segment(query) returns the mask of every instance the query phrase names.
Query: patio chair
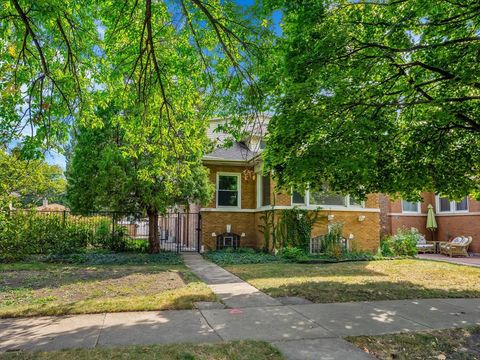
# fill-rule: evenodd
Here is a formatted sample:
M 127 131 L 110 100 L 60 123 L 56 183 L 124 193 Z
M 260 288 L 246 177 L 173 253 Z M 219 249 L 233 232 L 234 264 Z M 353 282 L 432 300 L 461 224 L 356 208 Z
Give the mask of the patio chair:
M 472 236 L 466 237 L 460 236 L 455 238 L 449 242 L 440 242 L 440 250 L 442 254 L 447 255 L 451 257 L 456 256 L 464 256 L 468 257 L 468 251 L 467 253 L 468 248 L 472 241 Z
M 435 253 L 435 244 L 431 242 L 428 242 L 424 236 L 422 235 L 420 235 L 417 241 L 416 248 L 417 248 L 417 252 L 422 253 Z

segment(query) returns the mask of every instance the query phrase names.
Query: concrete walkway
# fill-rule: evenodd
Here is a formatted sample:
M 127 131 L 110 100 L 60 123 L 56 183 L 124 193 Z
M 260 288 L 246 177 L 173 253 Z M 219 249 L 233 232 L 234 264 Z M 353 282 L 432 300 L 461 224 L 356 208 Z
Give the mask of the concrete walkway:
M 338 359 L 370 359 L 369 355 L 342 339 L 349 335 L 377 335 L 389 333 L 458 327 L 480 324 L 480 299 L 438 299 L 319 304 L 282 305 L 278 300 L 266 295 L 225 270 L 204 260 L 198 254 L 185 255 L 186 265 L 208 284 L 228 308 L 201 308 L 197 310 L 112 313 L 55 317 L 0 319 L 0 351 L 29 350 L 49 350 L 69 348 L 92 348 L 98 346 L 180 343 L 198 343 L 253 339 L 269 341 L 290 360 L 321 359 L 333 360 Z
M 420 259 L 434 260 L 439 261 L 447 262 L 461 265 L 465 265 L 469 266 L 480 267 L 480 256 L 460 257 L 451 257 L 439 254 L 418 254 L 416 257 Z
M 266 306 L 277 306 L 282 305 L 279 301 L 265 294 L 241 279 L 217 265 L 205 260 L 199 253 L 184 253 L 182 256 L 187 267 L 197 276 L 205 282 L 208 286 L 221 300 L 227 306 L 233 308 L 259 307 Z

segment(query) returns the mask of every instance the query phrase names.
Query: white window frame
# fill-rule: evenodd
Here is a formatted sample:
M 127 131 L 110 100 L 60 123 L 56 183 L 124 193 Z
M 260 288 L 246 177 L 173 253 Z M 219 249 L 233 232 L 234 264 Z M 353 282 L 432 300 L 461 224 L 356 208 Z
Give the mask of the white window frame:
M 402 213 L 411 214 L 417 214 L 421 213 L 421 203 L 419 200 L 417 203 L 417 211 L 410 211 L 404 210 L 403 203 L 405 201 L 411 202 L 410 201 L 402 199 L 401 198 L 401 203 Z
M 216 207 L 219 208 L 223 208 L 240 209 L 241 207 L 241 173 L 229 172 L 217 172 L 216 177 Z M 219 199 L 219 180 L 220 176 L 236 176 L 237 178 L 237 189 L 238 193 L 237 200 L 237 205 L 233 206 L 219 205 L 218 201 Z
M 307 196 L 309 195 L 309 190 L 305 191 L 304 196 L 304 202 L 302 203 L 295 203 L 293 200 L 293 194 L 294 190 L 292 188 L 291 201 L 291 205 L 294 206 L 308 206 L 309 200 Z M 301 193 L 297 191 L 299 194 Z
M 261 208 L 262 206 L 263 191 L 262 187 L 263 175 L 260 173 L 256 173 L 256 203 L 257 209 Z
M 440 206 L 440 197 L 437 193 L 437 195 L 435 195 L 436 209 L 437 213 L 445 214 L 454 213 L 468 213 L 469 211 L 470 204 L 469 203 L 469 198 L 468 196 L 464 197 L 467 199 L 467 209 L 465 210 L 457 210 L 456 207 L 456 201 L 450 201 L 450 210 L 448 211 L 441 211 Z
M 350 195 L 344 196 L 345 200 L 345 205 L 329 205 L 325 204 L 321 205 L 315 204 L 310 204 L 310 190 L 306 190 L 305 192 L 304 199 L 304 203 L 294 203 L 293 200 L 293 190 L 292 188 L 291 202 L 291 206 L 317 207 L 329 208 L 333 208 L 343 209 L 347 208 L 352 209 L 361 209 L 365 208 L 365 201 L 362 201 L 360 205 L 354 205 L 350 203 Z

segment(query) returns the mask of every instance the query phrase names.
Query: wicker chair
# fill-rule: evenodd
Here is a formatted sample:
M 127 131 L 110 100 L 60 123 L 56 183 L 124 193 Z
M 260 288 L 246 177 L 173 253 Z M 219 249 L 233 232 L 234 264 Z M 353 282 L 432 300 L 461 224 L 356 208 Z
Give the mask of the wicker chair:
M 427 241 L 423 235 L 420 235 L 417 241 L 416 248 L 417 248 L 417 252 L 422 253 L 435 253 L 435 243 L 429 242 Z
M 447 255 L 451 257 L 456 256 L 463 256 L 468 257 L 468 251 L 467 253 L 468 248 L 472 241 L 472 236 L 466 237 L 460 237 L 455 238 L 449 242 L 440 242 L 440 250 L 442 254 Z

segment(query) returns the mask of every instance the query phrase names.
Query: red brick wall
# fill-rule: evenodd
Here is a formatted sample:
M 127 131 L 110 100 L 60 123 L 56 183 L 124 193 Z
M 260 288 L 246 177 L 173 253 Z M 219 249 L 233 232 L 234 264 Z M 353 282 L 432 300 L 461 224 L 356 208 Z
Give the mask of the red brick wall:
M 387 216 L 388 218 L 386 227 L 389 228 L 390 233 L 394 234 L 399 228 L 404 227 L 408 228 L 415 227 L 429 239 L 433 239 L 441 241 L 447 241 L 454 237 L 459 235 L 472 236 L 473 240 L 469 250 L 471 252 L 480 253 L 480 213 L 480 202 L 469 198 L 469 213 L 436 214 L 436 218 L 438 230 L 433 234 L 426 229 L 426 216 L 429 204 L 432 204 L 436 211 L 435 195 L 432 193 L 422 193 L 423 201 L 421 204 L 421 214 L 416 215 L 402 214 L 401 200 L 395 200 L 390 202 Z M 385 208 L 382 206 L 382 217 L 384 217 Z
M 437 237 L 439 241 L 446 241 L 451 239 L 456 236 L 462 235 L 467 236 L 472 236 L 472 242 L 469 248 L 468 252 L 480 253 L 480 215 L 457 215 L 455 216 L 437 216 L 436 220 L 438 225 Z

